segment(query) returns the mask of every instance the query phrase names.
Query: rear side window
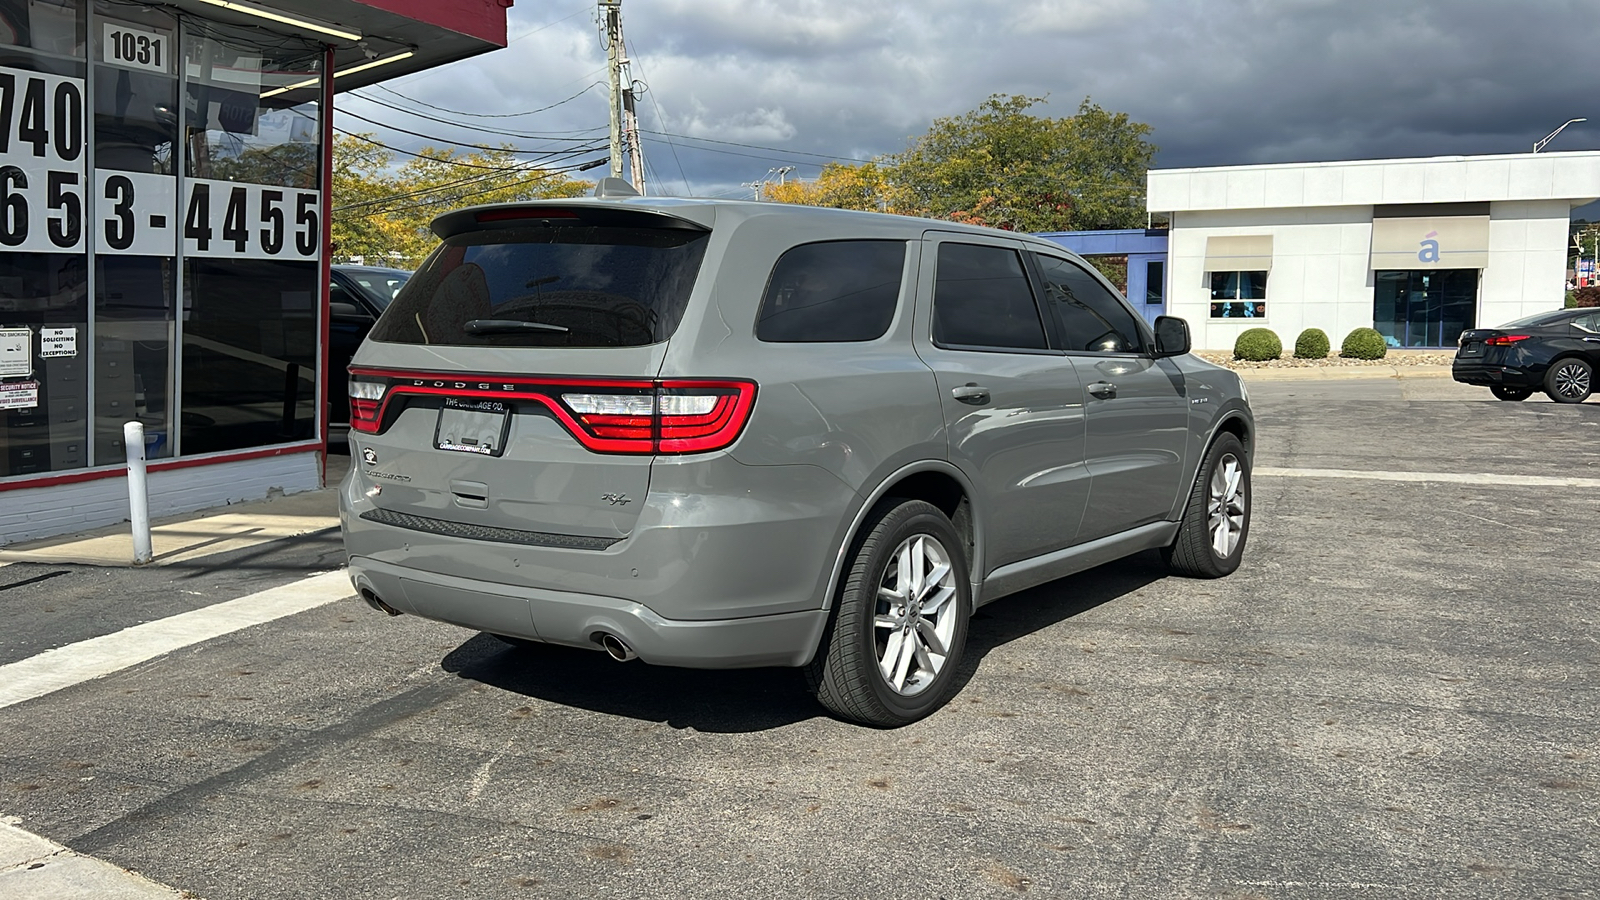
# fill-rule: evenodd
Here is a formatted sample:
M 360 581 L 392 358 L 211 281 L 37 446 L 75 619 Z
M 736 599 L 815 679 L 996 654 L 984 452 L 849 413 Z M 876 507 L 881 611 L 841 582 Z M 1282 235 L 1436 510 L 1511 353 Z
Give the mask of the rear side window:
M 885 334 L 893 318 L 899 297 L 905 258 L 905 242 L 880 240 L 859 240 L 810 243 L 789 249 L 777 261 L 764 294 L 756 326 L 757 339 L 767 342 L 860 342 L 874 340 Z
M 708 237 L 706 232 L 688 229 L 575 225 L 493 229 L 466 233 L 447 239 L 403 287 L 370 333 L 374 340 L 396 343 L 460 346 L 619 347 L 647 345 L 667 340 L 678 325 L 700 268 Z
M 942 242 L 939 246 L 933 313 L 933 339 L 936 344 L 1014 349 L 1046 349 L 1045 333 L 1028 279 L 1017 251 L 1001 247 Z
M 1120 299 L 1087 271 L 1071 261 L 1055 257 L 1033 254 L 1047 297 L 1061 329 L 1064 349 L 1071 351 L 1117 352 L 1139 352 L 1143 346 L 1134 315 Z

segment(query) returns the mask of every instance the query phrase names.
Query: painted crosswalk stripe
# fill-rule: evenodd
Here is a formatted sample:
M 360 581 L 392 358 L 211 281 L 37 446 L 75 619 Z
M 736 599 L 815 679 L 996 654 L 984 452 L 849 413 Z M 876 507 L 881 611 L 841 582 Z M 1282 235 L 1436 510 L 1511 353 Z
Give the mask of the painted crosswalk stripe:
M 0 667 L 0 709 L 125 669 L 175 650 L 347 598 L 354 594 L 347 571 L 336 570 L 242 597 L 132 627 L 51 650 Z
M 1252 469 L 1252 475 L 1258 477 L 1290 477 L 1355 479 L 1400 482 L 1456 483 L 1494 486 L 1563 487 L 1600 488 L 1600 478 L 1503 474 L 1481 474 L 1334 469 L 1263 467 Z

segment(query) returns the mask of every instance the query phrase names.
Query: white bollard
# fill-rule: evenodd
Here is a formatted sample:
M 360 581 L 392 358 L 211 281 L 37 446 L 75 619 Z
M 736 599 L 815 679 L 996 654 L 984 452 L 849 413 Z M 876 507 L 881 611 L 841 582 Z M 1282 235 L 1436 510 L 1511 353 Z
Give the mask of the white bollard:
M 123 425 L 126 458 L 128 469 L 128 485 L 134 557 L 134 563 L 140 565 L 150 562 L 153 557 L 151 532 L 149 520 L 144 431 L 142 423 L 130 420 Z

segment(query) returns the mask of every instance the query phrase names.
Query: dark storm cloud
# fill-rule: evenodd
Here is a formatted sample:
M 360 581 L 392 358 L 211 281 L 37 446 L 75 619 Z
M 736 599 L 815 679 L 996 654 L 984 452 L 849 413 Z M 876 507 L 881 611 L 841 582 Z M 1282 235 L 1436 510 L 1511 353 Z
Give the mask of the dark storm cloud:
M 676 154 L 656 137 L 647 144 L 651 167 L 668 189 L 681 190 L 680 169 L 699 194 L 729 192 L 787 162 L 808 178 L 822 161 L 792 151 L 861 158 L 897 151 L 938 117 L 970 110 L 992 92 L 1049 96 L 1048 115 L 1070 115 L 1083 97 L 1152 125 L 1162 167 L 1387 157 L 1520 152 L 1571 116 L 1594 118 L 1565 132 L 1551 150 L 1600 148 L 1600 90 L 1582 64 L 1597 34 L 1593 4 L 1464 0 L 1189 0 L 936 0 L 868 3 L 840 0 L 625 0 L 626 30 L 637 62 L 633 74 L 651 86 L 640 112 L 645 129 L 780 148 L 789 153 L 679 141 Z M 512 112 L 548 105 L 603 77 L 604 56 L 588 4 L 522 1 L 512 12 L 512 48 L 393 85 L 410 96 L 467 112 Z M 604 140 L 604 91 L 598 90 L 556 109 L 521 119 L 488 120 L 500 126 L 545 132 L 589 129 Z M 434 123 L 418 130 L 446 137 L 539 145 L 537 141 L 481 134 Z M 339 105 L 387 123 L 406 124 L 399 114 L 346 99 Z M 391 135 L 396 145 L 412 147 L 421 142 Z

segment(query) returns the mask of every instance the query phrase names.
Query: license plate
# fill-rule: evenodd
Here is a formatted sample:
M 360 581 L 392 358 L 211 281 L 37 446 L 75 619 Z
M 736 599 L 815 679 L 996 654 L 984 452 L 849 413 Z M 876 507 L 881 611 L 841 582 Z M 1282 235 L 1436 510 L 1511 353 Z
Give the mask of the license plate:
M 1462 347 L 1459 355 L 1463 357 L 1470 357 L 1481 356 L 1484 351 L 1484 344 L 1477 342 L 1471 342 Z
M 509 405 L 496 401 L 474 401 L 446 398 L 440 412 L 435 437 L 435 446 L 442 450 L 474 453 L 497 457 L 502 454 L 509 423 Z

